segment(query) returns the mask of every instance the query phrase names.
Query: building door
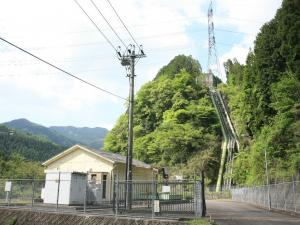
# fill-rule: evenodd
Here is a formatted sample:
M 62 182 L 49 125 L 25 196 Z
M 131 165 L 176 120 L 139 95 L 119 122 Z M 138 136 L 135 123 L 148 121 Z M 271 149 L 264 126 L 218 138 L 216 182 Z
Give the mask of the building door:
M 103 174 L 102 177 L 102 199 L 106 199 L 106 193 L 107 179 L 107 174 Z

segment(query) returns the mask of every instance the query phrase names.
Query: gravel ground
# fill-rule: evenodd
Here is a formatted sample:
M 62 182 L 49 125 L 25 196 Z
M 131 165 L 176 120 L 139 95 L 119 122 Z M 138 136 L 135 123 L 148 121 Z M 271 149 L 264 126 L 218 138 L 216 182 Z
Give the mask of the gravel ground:
M 207 200 L 207 209 L 208 215 L 211 215 L 212 219 L 216 221 L 219 225 L 296 225 L 300 225 L 300 217 L 292 216 L 275 212 L 270 212 L 267 210 L 259 208 L 249 204 L 245 203 L 236 202 L 228 200 Z

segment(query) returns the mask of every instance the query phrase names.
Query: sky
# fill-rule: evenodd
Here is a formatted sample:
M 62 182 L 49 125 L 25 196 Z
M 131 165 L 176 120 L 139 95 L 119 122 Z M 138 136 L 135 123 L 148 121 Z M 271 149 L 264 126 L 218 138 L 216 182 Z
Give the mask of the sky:
M 125 98 L 128 96 L 128 80 L 125 69 L 120 63 L 114 50 L 90 21 L 73 0 L 0 0 L 0 36 L 61 68 L 98 86 Z M 47 126 L 64 126 L 69 125 L 83 127 L 104 127 L 110 129 L 114 126 L 118 118 L 126 109 L 126 104 L 124 100 L 100 91 L 72 78 L 37 60 L 0 40 L 0 123 L 20 118 L 26 118 L 34 122 Z M 166 65 L 171 59 L 180 54 L 191 55 L 200 62 L 202 69 L 206 72 L 208 51 L 207 12 L 209 0 L 109 0 L 112 4 L 138 43 L 142 44 L 147 57 L 140 60 L 136 66 L 136 93 L 143 84 L 152 80 L 162 66 Z M 249 50 L 253 47 L 253 42 L 262 25 L 274 17 L 277 10 L 281 5 L 281 0 L 214 0 L 214 21 L 216 44 L 220 65 L 228 59 L 236 58 L 239 62 L 244 63 Z M 123 52 L 125 48 L 110 28 L 94 6 L 91 0 L 77 0 L 115 47 L 120 46 Z M 110 6 L 107 0 L 93 0 L 107 20 L 116 31 L 126 45 L 135 44 Z M 222 79 L 226 80 L 222 71 Z

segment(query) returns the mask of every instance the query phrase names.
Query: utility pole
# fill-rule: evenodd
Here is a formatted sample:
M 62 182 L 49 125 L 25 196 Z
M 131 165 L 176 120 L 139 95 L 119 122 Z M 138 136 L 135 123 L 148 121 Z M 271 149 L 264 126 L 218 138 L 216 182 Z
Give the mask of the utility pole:
M 131 209 L 132 203 L 132 165 L 133 145 L 133 128 L 134 124 L 133 123 L 134 101 L 134 85 L 135 69 L 135 65 L 137 61 L 136 59 L 140 59 L 141 58 L 146 57 L 142 48 L 142 46 L 139 46 L 139 51 L 136 55 L 135 49 L 135 45 L 129 45 L 126 49 L 123 55 L 120 52 L 120 50 L 117 52 L 122 66 L 125 66 L 127 72 L 130 72 L 126 75 L 129 79 L 129 97 L 128 120 L 128 147 L 126 161 L 126 176 L 125 199 L 125 206 L 127 210 Z

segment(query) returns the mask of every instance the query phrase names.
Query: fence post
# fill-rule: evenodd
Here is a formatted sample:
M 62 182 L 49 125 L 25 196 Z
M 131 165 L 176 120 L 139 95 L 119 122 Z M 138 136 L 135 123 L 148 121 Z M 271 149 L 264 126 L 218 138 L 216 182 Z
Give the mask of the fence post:
M 10 185 L 6 191 L 6 199 L 7 207 L 11 206 L 10 205 L 12 192 L 13 190 L 13 182 L 12 180 L 8 180 L 7 182 L 6 180 L 5 187 L 6 190 L 6 186 L 9 181 L 10 183 Z
M 154 188 L 155 190 L 154 183 L 154 179 L 152 179 L 152 188 L 151 186 L 152 191 L 150 192 L 152 192 L 151 197 L 152 211 L 152 220 L 155 216 L 154 207 L 154 199 L 155 193 L 153 192 L 155 192 Z
M 295 196 L 296 198 L 295 193 L 295 185 L 294 176 L 293 179 L 292 183 L 293 185 L 292 184 L 293 190 L 293 198 L 294 210 L 296 213 L 296 200 Z
M 268 190 L 268 208 L 270 212 L 271 208 L 271 204 L 270 189 L 270 185 L 269 178 L 268 169 L 267 154 L 266 149 L 264 149 L 265 163 L 265 171 Z
M 31 206 L 33 209 L 35 194 L 35 181 L 33 177 L 32 184 L 32 201 Z
M 58 179 L 57 194 L 56 207 L 56 211 L 58 211 L 59 196 L 60 192 L 60 171 L 58 174 Z
M 86 176 L 85 182 L 85 186 L 84 201 L 84 214 L 86 214 L 86 205 L 87 197 L 88 183 L 88 176 Z
M 287 201 L 286 196 L 287 194 L 286 193 L 287 191 L 286 190 L 288 187 L 288 183 L 285 185 L 287 186 L 284 190 L 284 210 L 287 211 L 287 207 L 286 202 Z
M 112 178 L 112 183 L 111 181 L 112 185 L 112 209 L 115 214 L 115 199 L 116 201 L 115 196 L 115 187 L 116 189 L 115 184 L 115 178 L 116 180 L 115 175 L 113 175 Z
M 202 217 L 203 207 L 202 209 L 203 204 L 202 193 L 202 185 L 203 185 L 201 181 L 199 181 L 195 183 L 194 192 L 195 211 L 195 217 L 197 218 Z
M 119 183 L 119 177 L 117 173 L 116 189 L 115 190 L 115 216 L 118 217 L 118 205 L 119 207 L 118 195 L 120 194 Z
M 11 203 L 11 201 L 13 193 L 13 189 L 14 185 L 13 180 L 11 182 L 11 190 L 8 194 L 8 207 L 10 207 Z

